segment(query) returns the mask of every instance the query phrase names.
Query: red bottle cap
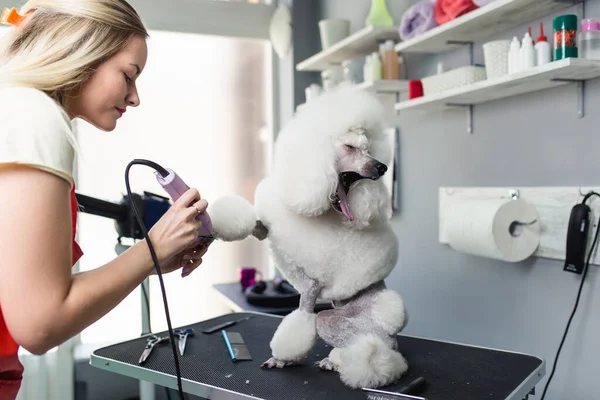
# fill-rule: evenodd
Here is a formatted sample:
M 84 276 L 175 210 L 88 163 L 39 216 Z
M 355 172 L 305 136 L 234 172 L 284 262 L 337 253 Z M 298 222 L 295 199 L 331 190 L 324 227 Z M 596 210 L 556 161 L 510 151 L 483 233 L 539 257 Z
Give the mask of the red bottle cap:
M 537 39 L 537 42 L 545 42 L 547 41 L 547 37 L 544 35 L 543 30 L 543 22 L 540 22 L 540 35 Z

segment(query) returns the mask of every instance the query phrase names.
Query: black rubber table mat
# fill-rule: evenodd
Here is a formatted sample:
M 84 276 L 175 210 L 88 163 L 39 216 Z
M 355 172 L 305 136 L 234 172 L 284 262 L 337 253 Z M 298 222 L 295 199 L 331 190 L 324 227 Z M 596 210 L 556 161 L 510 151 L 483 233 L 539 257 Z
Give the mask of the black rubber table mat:
M 337 372 L 319 370 L 313 363 L 328 355 L 332 348 L 319 340 L 302 364 L 281 369 L 261 369 L 259 365 L 271 356 L 269 343 L 275 330 L 281 321 L 280 317 L 241 312 L 222 316 L 189 326 L 195 328 L 195 335 L 188 337 L 185 355 L 179 358 L 182 377 L 193 381 L 260 398 L 294 400 L 298 399 L 323 400 L 333 395 L 337 399 L 366 399 L 367 395 L 363 390 L 351 390 L 342 383 Z M 536 357 L 521 354 L 405 336 L 398 336 L 399 349 L 409 362 L 409 372 L 397 383 L 381 389 L 393 391 L 422 375 L 427 383 L 424 390 L 416 394 L 431 400 L 505 400 L 516 389 L 542 364 L 542 360 Z M 242 334 L 254 360 L 232 362 L 220 331 L 205 335 L 201 331 L 209 326 L 250 315 L 251 319 L 241 322 L 225 330 Z M 96 350 L 93 355 L 137 366 L 146 341 L 143 337 Z M 148 369 L 175 376 L 174 362 L 170 342 L 165 342 L 156 347 L 144 365 Z

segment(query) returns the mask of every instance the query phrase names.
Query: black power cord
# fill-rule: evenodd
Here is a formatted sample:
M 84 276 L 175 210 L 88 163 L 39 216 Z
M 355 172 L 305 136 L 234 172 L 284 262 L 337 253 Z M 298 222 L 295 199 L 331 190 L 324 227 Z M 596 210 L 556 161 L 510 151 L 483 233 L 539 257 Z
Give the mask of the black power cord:
M 125 172 L 125 180 L 128 197 L 133 210 L 141 230 L 149 248 L 154 264 L 161 288 L 170 341 L 172 348 L 175 364 L 178 392 L 180 400 L 185 400 L 184 394 L 182 388 L 180 367 L 176 345 L 171 322 L 165 288 L 160 267 L 154 248 L 148 235 L 148 233 L 139 211 L 136 206 L 130 187 L 129 180 L 129 174 L 130 170 L 133 165 L 144 165 L 154 169 L 164 177 L 169 175 L 168 171 L 156 163 L 146 160 L 137 159 L 130 162 L 127 166 Z
M 599 219 L 594 238 L 589 253 L 588 253 L 576 299 L 575 304 L 567 324 L 555 358 L 552 370 L 547 382 L 540 400 L 544 400 L 547 390 L 556 370 L 558 360 L 569 330 L 571 323 L 578 307 L 583 287 L 587 274 L 589 268 L 589 264 L 597 242 L 600 230 L 600 219 Z M 582 204 L 586 203 L 590 197 L 595 196 L 600 197 L 598 193 L 591 191 L 585 195 Z
M 141 287 L 141 288 L 144 300 L 145 310 L 146 308 L 146 314 L 148 318 L 149 322 L 149 332 L 142 332 L 142 335 L 146 334 L 151 332 L 150 315 L 150 308 L 149 297 L 145 287 L 143 283 L 142 282 Z M 165 391 L 167 399 L 167 400 L 171 400 L 170 389 L 167 387 L 165 387 Z M 134 239 L 134 245 L 138 241 Z
M 146 334 L 151 332 L 150 321 L 150 310 L 149 297 L 145 287 L 143 283 L 141 284 L 141 288 L 143 295 L 144 299 L 144 303 L 146 311 L 146 314 L 149 320 L 149 326 L 150 332 L 142 332 L 142 335 Z M 170 389 L 167 387 L 165 387 L 165 391 L 167 399 L 171 400 Z M 134 238 L 134 244 L 138 242 Z

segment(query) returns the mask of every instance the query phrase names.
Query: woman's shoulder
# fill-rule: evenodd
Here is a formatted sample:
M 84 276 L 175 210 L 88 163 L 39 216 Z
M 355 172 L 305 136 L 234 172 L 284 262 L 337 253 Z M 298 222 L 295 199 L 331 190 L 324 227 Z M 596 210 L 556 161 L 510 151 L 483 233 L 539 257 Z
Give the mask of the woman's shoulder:
M 47 122 L 53 120 L 66 123 L 70 130 L 70 120 L 64 109 L 53 99 L 41 90 L 29 87 L 17 86 L 15 87 L 0 87 L 0 113 L 5 114 L 3 117 L 10 111 L 13 117 L 20 116 L 24 118 L 28 115 L 38 118 L 43 117 Z
M 0 87 L 0 163 L 13 163 L 29 165 L 55 174 L 69 182 L 72 180 L 75 144 L 76 143 L 69 117 L 62 107 L 43 91 L 26 87 Z

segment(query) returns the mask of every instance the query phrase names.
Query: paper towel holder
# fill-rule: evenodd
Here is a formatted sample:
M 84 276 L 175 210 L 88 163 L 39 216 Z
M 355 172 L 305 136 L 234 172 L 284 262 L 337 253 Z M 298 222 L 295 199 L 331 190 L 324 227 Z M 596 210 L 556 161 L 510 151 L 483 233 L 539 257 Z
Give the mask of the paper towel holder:
M 509 233 L 514 237 L 518 237 L 523 231 L 523 226 L 532 225 L 538 222 L 538 218 L 534 220 L 529 222 L 514 221 L 510 224 L 509 229 Z
M 590 191 L 600 192 L 600 185 L 550 186 L 552 187 L 536 186 L 516 187 L 512 186 L 473 186 L 469 187 L 451 186 L 439 186 L 438 191 L 439 198 L 438 211 L 438 243 L 449 245 L 449 239 L 446 231 L 448 216 L 452 206 L 456 201 L 460 202 L 464 199 L 475 200 L 500 199 L 513 200 L 513 195 L 535 206 L 538 211 L 537 221 L 529 220 L 520 221 L 525 225 L 540 225 L 540 242 L 538 248 L 532 256 L 540 258 L 565 261 L 566 226 L 568 226 L 570 211 L 575 203 L 581 202 L 582 197 Z M 600 266 L 600 251 L 593 253 L 589 265 Z M 590 203 L 594 215 L 600 215 L 600 200 L 596 200 Z

